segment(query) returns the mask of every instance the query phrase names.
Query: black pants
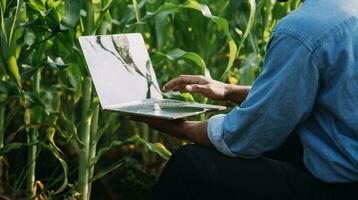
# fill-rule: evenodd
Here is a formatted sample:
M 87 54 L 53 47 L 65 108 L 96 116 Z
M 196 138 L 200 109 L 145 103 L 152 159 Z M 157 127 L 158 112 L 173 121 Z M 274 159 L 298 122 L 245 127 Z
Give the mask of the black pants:
M 277 200 L 282 199 L 287 200 L 291 199 L 304 200 L 316 199 L 331 200 L 358 199 L 358 185 L 354 183 L 337 184 L 330 184 L 320 181 L 310 174 L 304 167 L 302 163 L 302 147 L 298 140 L 296 135 L 292 135 L 278 151 L 270 152 L 263 157 L 254 159 L 236 158 L 227 157 L 215 150 L 197 145 L 187 145 L 180 148 L 172 155 L 153 189 L 149 199 L 163 199 L 170 200 L 178 199 L 182 200 L 189 199 L 248 199 L 252 200 L 261 199 L 265 200 L 269 199 L 273 199 Z

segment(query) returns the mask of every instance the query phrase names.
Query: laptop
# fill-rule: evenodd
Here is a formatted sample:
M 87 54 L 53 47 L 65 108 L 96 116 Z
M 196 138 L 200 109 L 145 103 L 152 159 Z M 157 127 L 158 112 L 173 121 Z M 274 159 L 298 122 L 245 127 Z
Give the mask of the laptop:
M 105 110 L 117 111 L 134 115 L 145 116 L 168 119 L 177 119 L 199 114 L 212 110 L 223 110 L 227 108 L 222 106 L 183 101 L 168 99 L 164 99 L 156 78 L 142 35 L 138 33 L 131 33 L 127 34 L 106 35 L 90 36 L 82 36 L 78 38 L 97 93 L 102 107 Z

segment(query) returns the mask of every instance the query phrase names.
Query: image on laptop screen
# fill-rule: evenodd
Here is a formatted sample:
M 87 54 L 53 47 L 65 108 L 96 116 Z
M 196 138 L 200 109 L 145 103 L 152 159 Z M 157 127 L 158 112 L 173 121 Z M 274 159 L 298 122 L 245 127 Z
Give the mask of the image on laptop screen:
M 152 98 L 162 98 L 155 74 L 143 39 L 141 35 L 137 33 L 125 34 L 101 36 L 88 36 L 80 37 L 80 43 L 88 66 L 103 108 L 129 102 Z

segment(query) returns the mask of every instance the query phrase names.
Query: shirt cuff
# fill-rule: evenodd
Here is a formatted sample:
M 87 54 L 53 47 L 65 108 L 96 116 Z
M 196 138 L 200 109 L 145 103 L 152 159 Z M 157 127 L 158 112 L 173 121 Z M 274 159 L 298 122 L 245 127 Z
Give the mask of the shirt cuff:
M 222 114 L 220 114 L 218 115 L 212 116 L 208 121 L 208 128 L 207 126 L 208 137 L 210 141 L 215 147 L 217 150 L 224 154 L 228 156 L 235 157 L 237 157 L 229 148 L 225 142 L 223 136 L 223 123 L 226 115 Z

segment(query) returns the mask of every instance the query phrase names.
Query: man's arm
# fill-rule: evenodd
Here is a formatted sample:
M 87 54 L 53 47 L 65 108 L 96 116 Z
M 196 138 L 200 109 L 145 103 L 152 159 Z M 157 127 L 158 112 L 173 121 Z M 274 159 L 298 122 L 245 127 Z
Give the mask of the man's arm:
M 302 123 L 308 118 L 314 105 L 319 88 L 319 69 L 315 61 L 315 55 L 309 47 L 298 38 L 289 35 L 278 33 L 274 33 L 268 45 L 264 62 L 263 70 L 255 81 L 251 90 L 245 101 L 226 115 L 218 115 L 211 117 L 208 121 L 208 136 L 210 140 L 218 150 L 224 154 L 232 156 L 257 157 L 268 151 L 278 148 L 287 137 Z
M 184 128 L 183 133 L 185 134 L 185 138 L 190 141 L 194 142 L 194 143 L 209 147 L 214 147 L 212 143 L 210 141 L 208 137 L 207 131 L 208 121 L 206 120 L 204 121 L 186 121 L 184 126 L 182 127 Z
M 208 137 L 207 130 L 208 120 L 200 121 L 186 121 L 181 119 L 175 120 L 168 120 L 148 117 L 136 116 L 129 116 L 129 118 L 133 120 L 142 122 L 147 123 L 150 127 L 178 138 L 188 140 L 197 144 L 209 147 L 214 147 L 210 141 Z
M 239 104 L 241 104 L 246 98 L 248 94 L 251 89 L 251 86 L 239 85 L 235 85 L 227 84 L 226 94 L 225 95 L 225 99 L 236 103 Z

